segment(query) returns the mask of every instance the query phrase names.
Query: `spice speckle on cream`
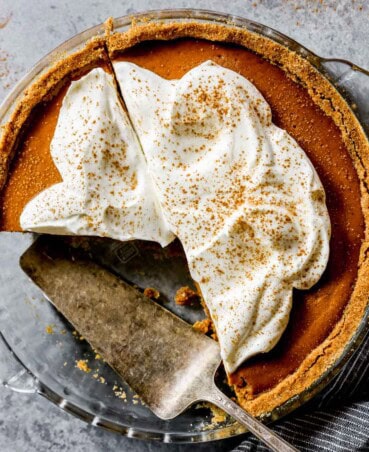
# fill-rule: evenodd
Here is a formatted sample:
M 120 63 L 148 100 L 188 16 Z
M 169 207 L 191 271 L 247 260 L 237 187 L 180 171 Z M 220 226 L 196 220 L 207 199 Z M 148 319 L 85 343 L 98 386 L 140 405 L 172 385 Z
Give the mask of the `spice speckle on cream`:
M 137 139 L 119 99 L 113 77 L 100 68 L 91 71 L 79 80 L 72 83 L 63 101 L 57 125 L 50 149 L 53 160 L 63 180 L 42 192 L 28 203 L 22 213 L 20 220 L 22 229 L 57 234 L 71 234 L 104 236 L 122 240 L 141 239 L 158 241 L 163 247 L 174 239 L 164 220 L 146 164 Z
M 291 307 L 293 288 L 307 289 L 318 281 L 325 268 L 329 253 L 330 224 L 323 187 L 308 157 L 291 137 L 272 123 L 270 108 L 256 88 L 242 76 L 209 61 L 191 70 L 179 80 L 166 80 L 131 63 L 115 62 L 114 67 L 130 120 L 121 108 L 110 76 L 98 68 L 72 85 L 64 101 L 52 146 L 52 155 L 64 181 L 44 191 L 26 206 L 21 219 L 23 229 L 60 233 L 104 235 L 123 240 L 138 238 L 158 241 L 164 246 L 176 235 L 182 242 L 193 278 L 198 283 L 213 320 L 227 371 L 232 372 L 246 359 L 260 352 L 267 352 L 277 343 L 287 324 Z

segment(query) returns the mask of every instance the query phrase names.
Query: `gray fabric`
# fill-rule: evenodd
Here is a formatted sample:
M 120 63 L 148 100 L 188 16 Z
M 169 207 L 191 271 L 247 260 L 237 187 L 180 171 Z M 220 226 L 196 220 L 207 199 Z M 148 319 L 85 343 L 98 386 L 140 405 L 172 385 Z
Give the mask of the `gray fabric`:
M 354 355 L 339 374 L 322 393 L 305 406 L 273 425 L 273 429 L 297 448 L 302 451 L 327 451 L 331 452 L 350 451 L 369 451 L 369 331 L 360 348 Z M 256 439 L 249 435 L 233 452 L 255 451 L 260 452 L 269 450 Z

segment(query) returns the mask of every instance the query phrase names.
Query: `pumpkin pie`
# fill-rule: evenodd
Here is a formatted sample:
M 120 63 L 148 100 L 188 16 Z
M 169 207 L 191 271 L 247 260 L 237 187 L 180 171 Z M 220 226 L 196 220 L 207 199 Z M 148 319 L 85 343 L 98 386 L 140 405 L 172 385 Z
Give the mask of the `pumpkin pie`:
M 86 44 L 82 50 L 59 60 L 28 89 L 3 128 L 0 143 L 0 176 L 1 198 L 0 229 L 4 231 L 21 231 L 20 218 L 25 206 L 41 192 L 63 180 L 50 154 L 50 146 L 56 127 L 62 102 L 72 81 L 80 79 L 93 69 L 101 68 L 114 77 L 118 62 L 133 63 L 167 80 L 178 80 L 200 65 L 209 60 L 244 77 L 254 85 L 270 106 L 274 124 L 288 133 L 304 151 L 312 163 L 324 188 L 331 226 L 330 255 L 326 269 L 318 283 L 308 290 L 293 290 L 293 305 L 288 325 L 277 345 L 270 351 L 252 357 L 228 374 L 229 384 L 233 387 L 239 404 L 255 415 L 262 415 L 282 405 L 319 381 L 342 354 L 357 330 L 367 308 L 369 288 L 367 253 L 368 243 L 366 232 L 369 219 L 367 179 L 369 164 L 369 145 L 361 126 L 346 102 L 329 82 L 305 59 L 279 44 L 263 36 L 232 26 L 191 21 L 178 23 L 149 23 L 135 24 L 125 33 L 108 32 L 105 37 L 99 37 Z

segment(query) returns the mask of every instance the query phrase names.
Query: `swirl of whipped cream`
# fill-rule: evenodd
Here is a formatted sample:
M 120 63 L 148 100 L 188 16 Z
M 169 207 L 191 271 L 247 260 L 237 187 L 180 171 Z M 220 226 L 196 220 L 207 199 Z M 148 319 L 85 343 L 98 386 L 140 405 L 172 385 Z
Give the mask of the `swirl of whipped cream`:
M 163 247 L 174 239 L 163 217 L 139 143 L 119 99 L 113 77 L 102 69 L 97 67 L 79 80 L 72 83 L 64 98 L 50 150 L 52 158 L 62 177 L 62 182 L 46 189 L 28 203 L 22 213 L 20 220 L 22 229 L 64 235 L 91 235 L 111 237 L 122 241 L 136 239 L 158 241 Z
M 52 156 L 64 182 L 43 191 L 26 206 L 21 218 L 22 229 L 65 234 L 103 235 L 125 241 L 134 238 L 158 241 L 165 247 L 176 235 L 182 242 L 193 278 L 198 283 L 215 324 L 226 369 L 231 373 L 246 359 L 258 353 L 269 351 L 280 338 L 288 322 L 293 288 L 306 289 L 316 283 L 325 269 L 329 253 L 330 224 L 323 187 L 308 157 L 291 137 L 272 123 L 270 108 L 256 88 L 242 76 L 209 61 L 189 71 L 182 79 L 169 81 L 131 63 L 115 62 L 114 67 L 127 110 L 128 116 L 119 103 L 112 77 L 98 68 L 73 84 L 65 97 L 51 148 Z
M 130 63 L 116 62 L 114 67 L 124 100 L 147 161 L 165 217 L 172 231 L 182 242 L 193 278 L 198 283 L 215 325 L 221 348 L 221 354 L 228 372 L 232 372 L 246 359 L 256 354 L 269 351 L 278 341 L 287 325 L 291 308 L 293 288 L 308 289 L 318 281 L 326 266 L 329 253 L 330 222 L 325 202 L 325 193 L 317 174 L 305 153 L 289 135 L 272 123 L 270 107 L 260 93 L 248 80 L 234 72 L 208 61 L 190 71 L 179 80 L 169 81 Z

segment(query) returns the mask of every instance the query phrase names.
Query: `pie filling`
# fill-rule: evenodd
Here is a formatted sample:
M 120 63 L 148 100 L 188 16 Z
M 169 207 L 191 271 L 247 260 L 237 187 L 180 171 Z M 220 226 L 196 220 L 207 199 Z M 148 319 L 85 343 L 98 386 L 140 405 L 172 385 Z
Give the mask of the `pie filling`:
M 287 77 L 284 71 L 243 47 L 190 39 L 167 42 L 144 42 L 122 53 L 113 63 L 130 118 L 128 122 L 115 90 L 113 76 L 96 68 L 70 87 L 66 85 L 50 102 L 40 108 L 24 135 L 2 196 L 1 230 L 20 230 L 19 218 L 24 228 L 50 232 L 109 236 L 122 240 L 138 238 L 168 244 L 176 235 L 182 240 L 192 274 L 199 284 L 216 326 L 230 380 L 238 392 L 246 385 L 250 397 L 269 389 L 298 368 L 306 356 L 326 338 L 340 317 L 351 295 L 357 274 L 359 253 L 364 227 L 360 204 L 359 180 L 338 129 L 332 120 L 317 107 L 305 89 Z M 245 99 L 232 98 L 233 104 L 249 108 L 242 116 L 226 109 L 232 104 L 209 96 L 209 92 L 224 93 L 221 81 L 228 78 L 234 86 L 245 90 Z M 324 269 L 328 255 L 329 223 L 319 178 L 324 188 L 331 225 L 330 259 L 322 278 L 309 290 L 294 290 L 292 311 L 288 325 L 292 288 L 307 289 L 316 283 Z M 225 142 L 235 135 L 245 140 L 232 142 L 234 165 L 226 168 Z M 250 163 L 250 152 L 238 144 L 249 139 L 258 151 Z M 273 127 L 277 139 L 254 134 L 263 127 Z M 225 118 L 232 119 L 228 132 L 218 127 L 219 137 L 210 135 Z M 260 251 L 257 242 L 278 230 L 275 239 Z M 273 125 L 267 108 L 256 94 L 255 89 L 247 80 L 253 83 L 271 107 Z M 256 273 L 258 278 L 253 298 L 246 292 Z M 219 153 L 208 162 L 200 154 L 214 149 Z M 211 81 L 204 93 L 198 88 L 202 76 Z M 211 182 L 219 190 L 213 200 L 206 188 Z M 281 153 L 268 160 L 271 141 Z M 267 307 L 255 312 L 255 299 L 266 301 Z M 76 149 L 81 129 L 87 132 L 77 153 Z M 241 201 L 232 190 L 243 190 Z M 264 195 L 274 200 L 266 208 Z M 241 267 L 255 271 L 251 278 Z M 272 185 L 275 189 L 272 195 L 264 190 Z M 199 105 L 205 105 L 199 122 Z M 197 114 L 194 131 L 194 118 L 190 111 Z M 265 273 L 261 281 L 259 276 L 264 267 Z M 231 252 L 233 260 L 224 259 Z M 256 325 L 255 335 L 249 325 Z M 313 169 L 301 148 L 313 164 Z M 277 319 L 270 329 L 271 319 Z M 199 144 L 194 146 L 193 135 Z M 102 196 L 107 204 L 101 205 Z

